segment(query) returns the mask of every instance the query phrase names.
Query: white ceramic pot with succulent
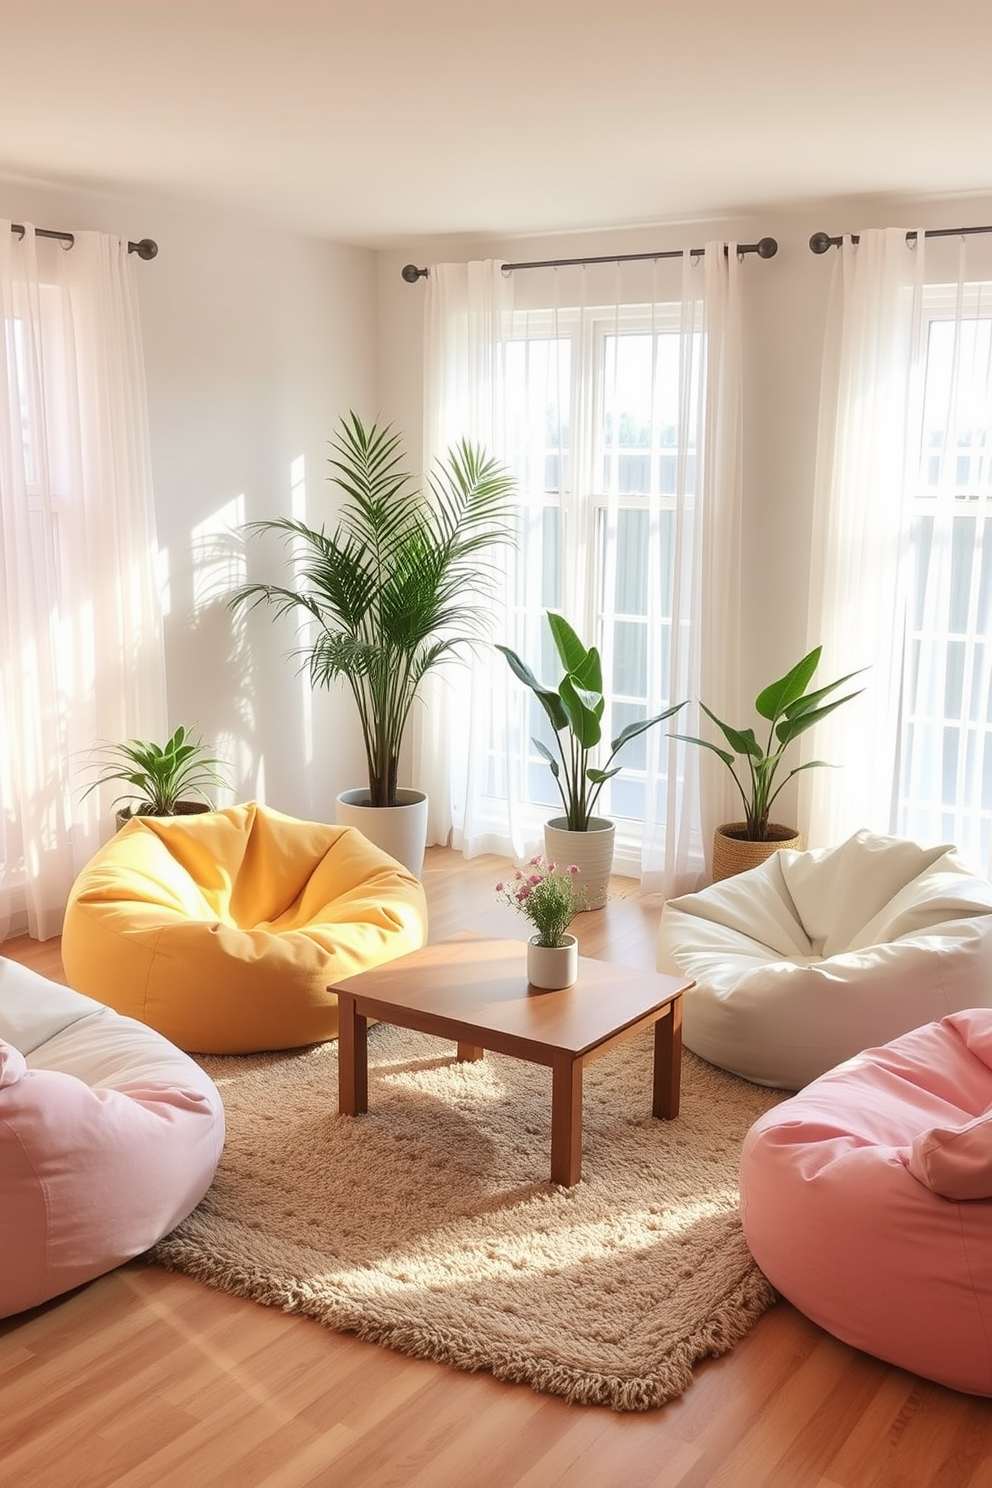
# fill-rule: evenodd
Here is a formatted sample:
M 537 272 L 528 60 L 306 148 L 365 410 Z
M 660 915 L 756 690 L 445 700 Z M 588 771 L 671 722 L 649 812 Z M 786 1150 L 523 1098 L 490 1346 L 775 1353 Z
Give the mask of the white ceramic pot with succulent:
M 270 603 L 277 616 L 295 612 L 303 623 L 301 655 L 313 688 L 328 688 L 341 678 L 351 690 L 358 713 L 367 762 L 368 786 L 347 790 L 337 797 L 337 820 L 355 826 L 419 877 L 427 832 L 427 798 L 423 793 L 398 786 L 400 752 L 412 705 L 424 676 L 487 631 L 492 612 L 486 603 L 496 574 L 488 556 L 495 544 L 514 540 L 510 519 L 513 476 L 476 446 L 463 441 L 438 462 L 424 493 L 404 471 L 400 438 L 389 425 L 366 425 L 351 411 L 331 441 L 331 479 L 345 498 L 334 531 L 316 530 L 295 519 L 283 518 L 251 522 L 248 532 L 274 531 L 285 535 L 292 586 L 253 582 L 237 589 L 229 602 L 234 608 Z
M 552 818 L 545 826 L 545 852 L 551 861 L 578 864 L 589 910 L 602 908 L 606 903 L 614 853 L 615 823 L 594 813 L 603 785 L 623 768 L 613 762 L 626 743 L 675 714 L 685 703 L 675 704 L 654 717 L 629 723 L 610 743 L 610 752 L 602 766 L 592 763 L 603 736 L 602 721 L 605 710 L 601 659 L 597 648 L 585 646 L 569 623 L 559 613 L 547 612 L 547 620 L 564 674 L 555 689 L 540 683 L 520 657 L 507 646 L 498 645 L 516 676 L 534 692 L 554 730 L 554 751 L 536 737 L 531 742 L 550 767 L 564 807 L 563 815 Z

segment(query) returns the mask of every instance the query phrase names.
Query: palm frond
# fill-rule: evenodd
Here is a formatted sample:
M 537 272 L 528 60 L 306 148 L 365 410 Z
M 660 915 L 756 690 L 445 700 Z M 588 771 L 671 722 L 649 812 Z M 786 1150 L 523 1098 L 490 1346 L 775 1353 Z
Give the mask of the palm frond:
M 513 477 L 480 447 L 463 440 L 432 470 L 426 496 L 405 469 L 401 439 L 388 424 L 366 424 L 350 411 L 330 441 L 331 479 L 345 498 L 333 533 L 287 518 L 256 521 L 245 527 L 249 535 L 267 531 L 283 535 L 291 581 L 281 585 L 258 582 L 241 585 L 229 598 L 231 608 L 248 610 L 267 602 L 278 618 L 294 613 L 302 623 L 299 655 L 314 687 L 325 687 L 342 678 L 350 688 L 359 711 L 374 800 L 395 787 L 398 755 L 410 708 L 423 677 L 446 657 L 488 633 L 492 612 L 484 602 L 492 596 L 496 572 L 494 547 L 515 540 L 512 512 Z

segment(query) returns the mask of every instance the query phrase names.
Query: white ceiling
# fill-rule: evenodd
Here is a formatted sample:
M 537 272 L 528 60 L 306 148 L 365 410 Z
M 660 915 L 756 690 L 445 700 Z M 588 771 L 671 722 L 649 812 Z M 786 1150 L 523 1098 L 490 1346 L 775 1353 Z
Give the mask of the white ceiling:
M 436 234 L 519 234 L 713 217 L 837 197 L 992 192 L 992 3 L 988 0 L 490 0 L 16 0 L 0 0 L 0 175 L 143 199 L 190 203 L 279 223 L 290 230 L 375 246 Z

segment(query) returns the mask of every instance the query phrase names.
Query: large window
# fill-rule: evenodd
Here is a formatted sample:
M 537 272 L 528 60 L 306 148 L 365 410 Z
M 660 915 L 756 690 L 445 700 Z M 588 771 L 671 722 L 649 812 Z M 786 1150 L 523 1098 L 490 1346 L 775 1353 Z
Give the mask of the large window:
M 602 653 L 607 709 L 603 731 L 608 741 L 632 721 L 660 711 L 671 702 L 673 629 L 676 606 L 676 523 L 692 523 L 695 505 L 702 338 L 699 328 L 684 331 L 681 305 L 658 304 L 605 310 L 596 308 L 518 313 L 503 349 L 508 459 L 519 481 L 520 533 L 512 626 L 522 652 L 541 678 L 555 683 L 561 673 L 543 614 L 560 608 L 586 641 L 595 643 Z M 665 737 L 660 729 L 634 739 L 621 756 L 623 769 L 605 788 L 597 810 L 617 821 L 619 834 L 636 843 L 646 816 L 660 817 L 667 787 Z M 531 735 L 549 742 L 549 725 L 537 700 L 528 697 L 527 740 L 522 746 L 520 798 L 541 808 L 541 820 L 559 801 L 548 767 L 529 743 Z M 499 794 L 501 770 L 493 759 L 492 785 Z
M 954 842 L 971 860 L 984 867 L 992 860 L 992 451 L 992 284 L 927 288 L 914 446 L 910 462 L 912 514 L 906 658 L 896 829 L 923 842 Z
M 519 481 L 519 546 L 506 554 L 493 639 L 512 647 L 540 678 L 556 684 L 560 674 L 544 613 L 555 608 L 602 654 L 607 708 L 599 764 L 627 721 L 658 715 L 671 703 L 704 695 L 718 706 L 733 707 L 739 682 L 741 354 L 740 258 L 727 243 L 714 243 L 692 253 L 537 265 L 512 273 L 498 261 L 432 265 L 425 312 L 426 453 L 433 460 L 466 434 L 493 450 Z M 433 692 L 413 735 L 415 765 L 432 801 L 432 831 L 466 852 L 528 853 L 542 839 L 544 822 L 561 811 L 553 777 L 530 741 L 546 728 L 544 714 L 493 647 L 481 647 L 458 677 Z M 697 886 L 704 864 L 704 829 L 722 818 L 722 792 L 697 775 L 697 753 L 671 739 L 664 724 L 630 743 L 596 808 L 617 823 L 615 866 L 653 890 L 676 894 Z

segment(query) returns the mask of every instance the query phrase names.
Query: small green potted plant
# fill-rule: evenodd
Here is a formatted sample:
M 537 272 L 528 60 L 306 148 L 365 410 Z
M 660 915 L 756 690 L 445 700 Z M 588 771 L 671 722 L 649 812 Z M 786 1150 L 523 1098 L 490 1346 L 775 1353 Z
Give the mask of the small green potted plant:
M 628 724 L 610 743 L 610 754 L 601 766 L 591 762 L 603 736 L 602 721 L 605 710 L 601 658 L 596 647 L 586 647 L 569 623 L 559 613 L 547 612 L 548 624 L 564 674 L 555 688 L 541 683 L 513 649 L 498 645 L 515 675 L 534 692 L 554 730 L 554 751 L 536 737 L 531 743 L 547 762 L 562 800 L 564 815 L 551 819 L 545 826 L 545 851 L 550 858 L 578 862 L 587 892 L 590 910 L 604 905 L 613 856 L 614 823 L 593 813 L 604 785 L 623 767 L 613 761 L 627 743 L 678 712 L 684 703 L 675 704 L 656 716 Z
M 99 773 L 82 794 L 82 799 L 103 785 L 118 781 L 129 787 L 118 794 L 113 803 L 116 808 L 123 801 L 133 804 L 116 812 L 116 824 L 118 828 L 133 816 L 157 816 L 185 815 L 212 810 L 213 804 L 207 788 L 230 788 L 222 770 L 223 762 L 210 754 L 209 748 L 185 726 L 180 725 L 163 746 L 136 738 L 124 742 L 99 744 L 93 749 L 90 767 Z
M 498 882 L 495 887 L 499 900 L 520 912 L 532 923 L 535 932 L 527 943 L 527 972 L 530 985 L 547 989 L 562 989 L 575 983 L 578 970 L 578 951 L 576 937 L 567 931 L 575 915 L 587 908 L 586 893 L 578 881 L 579 870 L 577 865 L 562 867 L 538 855 L 531 858 L 525 867 L 515 870 L 512 879 Z
M 769 724 L 765 743 L 760 742 L 753 728 L 740 729 L 723 722 L 701 701 L 700 708 L 719 729 L 730 748 L 696 736 L 677 734 L 671 736 L 700 746 L 716 754 L 728 768 L 743 804 L 744 821 L 721 824 L 715 832 L 713 855 L 713 878 L 717 880 L 754 866 L 784 846 L 802 847 L 798 829 L 771 821 L 771 809 L 780 792 L 791 779 L 807 769 L 829 767 L 826 761 L 816 759 L 794 767 L 779 777 L 786 750 L 793 741 L 864 690 L 860 688 L 841 697 L 829 698 L 865 668 L 859 669 L 812 691 L 808 690 L 823 650 L 818 645 L 778 680 L 764 688 L 754 701 L 755 712 Z

